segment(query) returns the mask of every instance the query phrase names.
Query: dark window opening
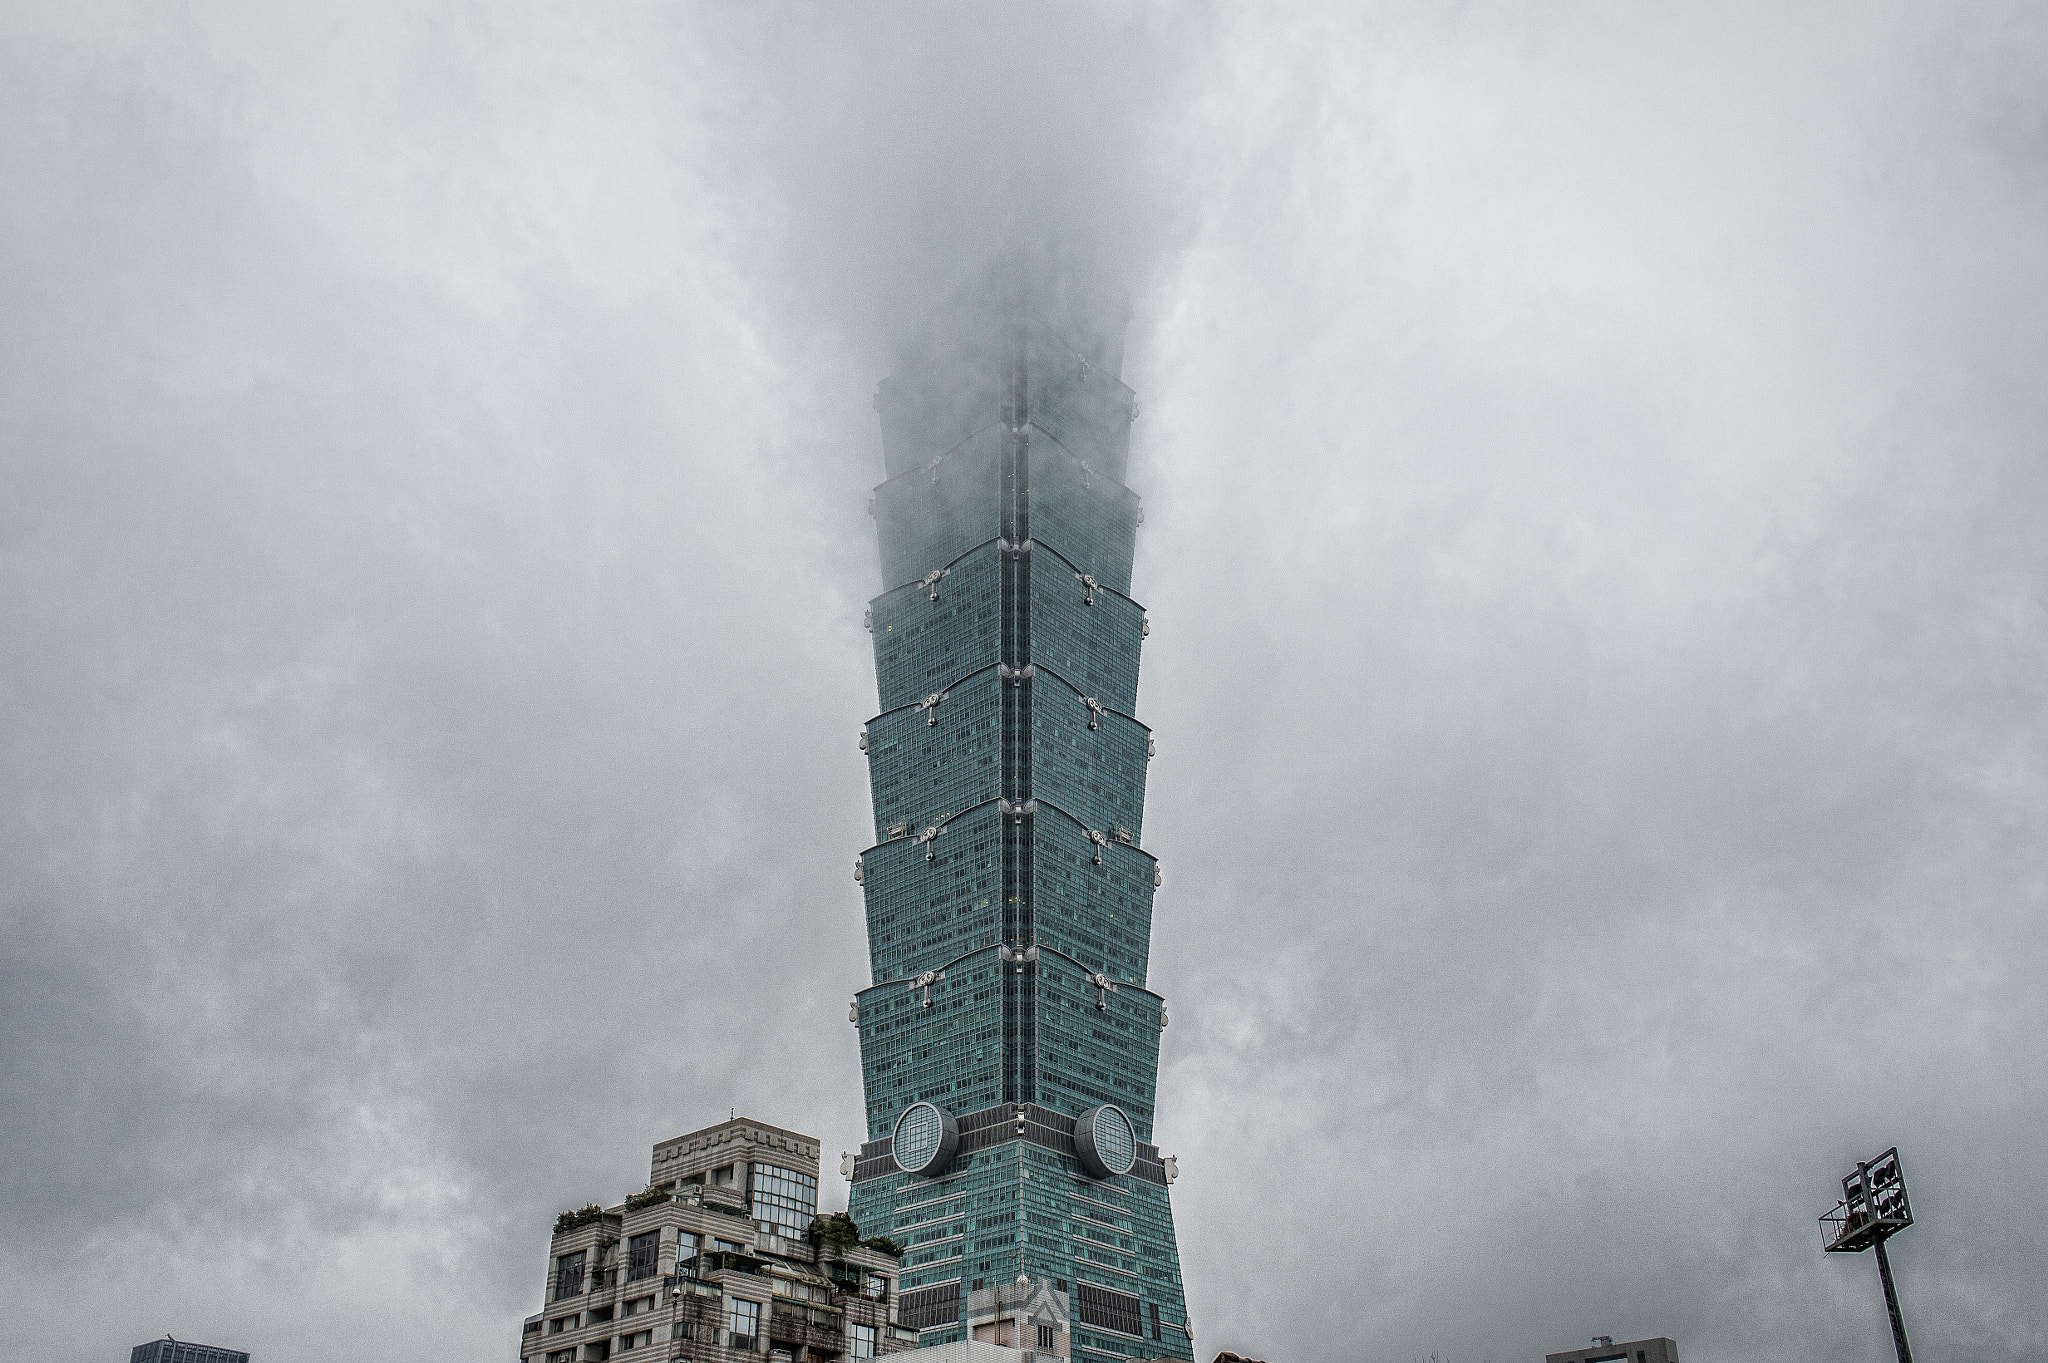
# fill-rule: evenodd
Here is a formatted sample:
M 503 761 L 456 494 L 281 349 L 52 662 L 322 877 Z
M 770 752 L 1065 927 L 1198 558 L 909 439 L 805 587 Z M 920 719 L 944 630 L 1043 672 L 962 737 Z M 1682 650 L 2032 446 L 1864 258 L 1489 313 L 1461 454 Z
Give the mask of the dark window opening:
M 1138 1297 L 1086 1282 L 1078 1284 L 1079 1312 L 1083 1323 L 1141 1338 L 1141 1322 Z
M 628 1243 L 628 1280 L 632 1281 L 652 1277 L 656 1271 L 659 1240 L 659 1231 L 655 1231 L 632 1236 Z
M 943 1284 L 899 1293 L 898 1321 L 902 1326 L 912 1329 L 926 1329 L 958 1323 L 960 1317 L 960 1283 L 956 1280 Z
M 581 1294 L 583 1290 L 586 1258 L 583 1250 L 572 1254 L 559 1256 L 557 1260 L 556 1289 L 556 1299 Z
M 730 1348 L 750 1352 L 755 1349 L 760 1327 L 760 1307 L 758 1303 L 742 1299 L 733 1299 L 730 1304 L 728 1324 Z

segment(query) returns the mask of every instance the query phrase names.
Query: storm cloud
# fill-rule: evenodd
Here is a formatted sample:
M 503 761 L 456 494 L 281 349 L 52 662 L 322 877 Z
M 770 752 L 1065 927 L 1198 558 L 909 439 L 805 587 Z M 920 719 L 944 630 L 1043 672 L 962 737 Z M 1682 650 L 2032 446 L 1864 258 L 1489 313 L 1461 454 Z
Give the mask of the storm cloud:
M 1893 1246 L 1909 1328 L 1928 1357 L 2038 1358 L 2048 1347 L 2043 1301 L 2048 633 L 2048 26 L 2031 6 L 1721 5 L 1708 13 L 1464 4 L 1297 7 L 349 6 L 10 6 L 0 33 L 0 1143 L 0 1293 L 22 1350 L 99 1358 L 166 1331 L 290 1359 L 369 1349 L 506 1354 L 539 1292 L 552 1213 L 636 1188 L 649 1142 L 740 1110 L 852 1147 L 862 1111 L 848 997 L 866 978 L 854 858 L 869 814 L 857 734 L 875 701 L 862 604 L 881 587 L 865 502 L 881 467 L 871 390 L 925 317 L 1007 251 L 1064 251 L 1127 291 L 1141 536 L 1134 592 L 1151 614 L 1140 714 L 1158 733 L 1146 831 L 1164 866 L 1152 980 L 1171 1000 L 1160 1101 L 1198 1348 L 1280 1359 L 1532 1359 L 1598 1335 L 1673 1334 L 1690 1360 L 1882 1358 L 1887 1332 L 1870 1264 L 1820 1255 L 1814 1219 L 1854 1159 L 1900 1145 L 1921 1221 Z

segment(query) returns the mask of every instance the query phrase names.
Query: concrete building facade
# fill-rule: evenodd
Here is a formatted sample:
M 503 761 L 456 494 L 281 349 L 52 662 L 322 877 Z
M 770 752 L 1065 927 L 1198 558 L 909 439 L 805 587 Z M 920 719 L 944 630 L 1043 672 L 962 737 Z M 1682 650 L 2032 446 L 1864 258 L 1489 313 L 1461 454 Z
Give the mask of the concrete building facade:
M 549 1246 L 542 1310 L 525 1320 L 519 1351 L 522 1363 L 596 1363 L 615 1358 L 720 1363 L 837 1363 L 912 1349 L 918 1336 L 897 1326 L 899 1256 L 874 1246 L 810 1241 L 806 1235 L 816 1211 L 819 1142 L 812 1137 L 754 1120 L 736 1119 L 654 1144 L 647 1189 L 614 1206 L 564 1213 Z

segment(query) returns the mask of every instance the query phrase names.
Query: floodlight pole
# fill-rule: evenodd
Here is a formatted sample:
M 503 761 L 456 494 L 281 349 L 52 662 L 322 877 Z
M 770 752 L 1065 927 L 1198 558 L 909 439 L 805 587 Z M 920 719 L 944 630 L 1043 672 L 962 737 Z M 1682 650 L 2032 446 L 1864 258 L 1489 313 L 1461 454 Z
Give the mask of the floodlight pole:
M 1913 1363 L 1884 1242 L 1880 1239 L 1874 1247 L 1899 1363 Z
M 1890 1236 L 1914 1223 L 1898 1150 L 1894 1146 L 1872 1160 L 1856 1162 L 1856 1172 L 1842 1180 L 1844 1198 L 1821 1221 L 1825 1253 L 1851 1253 L 1874 1248 L 1898 1362 L 1911 1363 L 1911 1354 L 1885 1243 Z

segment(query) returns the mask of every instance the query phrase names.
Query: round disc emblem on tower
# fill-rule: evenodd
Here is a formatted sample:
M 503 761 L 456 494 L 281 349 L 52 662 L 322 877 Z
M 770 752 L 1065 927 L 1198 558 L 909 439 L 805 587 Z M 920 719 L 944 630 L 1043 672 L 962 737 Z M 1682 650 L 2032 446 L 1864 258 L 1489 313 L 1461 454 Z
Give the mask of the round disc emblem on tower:
M 1134 1130 L 1126 1114 L 1113 1104 L 1102 1104 L 1088 1110 L 1076 1119 L 1074 1138 L 1077 1155 L 1084 1170 L 1093 1178 L 1102 1179 L 1130 1172 L 1136 1162 L 1137 1144 Z
M 958 1147 L 959 1135 L 955 1117 L 946 1107 L 926 1102 L 918 1102 L 906 1109 L 895 1124 L 892 1140 L 892 1153 L 898 1167 L 907 1173 L 934 1176 L 943 1171 Z

